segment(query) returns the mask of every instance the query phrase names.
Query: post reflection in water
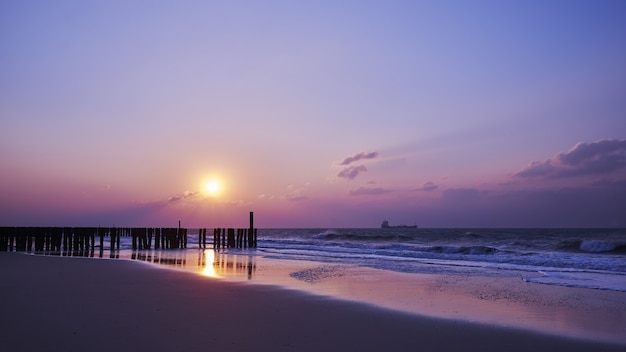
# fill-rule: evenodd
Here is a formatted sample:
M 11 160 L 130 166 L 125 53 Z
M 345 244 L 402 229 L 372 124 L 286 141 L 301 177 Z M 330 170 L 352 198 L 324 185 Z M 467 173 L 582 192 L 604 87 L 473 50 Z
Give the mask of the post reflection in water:
M 105 255 L 104 250 L 101 250 L 99 256 L 94 255 L 94 251 L 76 252 L 37 252 L 33 254 L 48 256 L 78 256 L 85 257 L 135 260 L 173 268 L 186 270 L 198 273 L 199 272 L 204 276 L 212 278 L 222 278 L 234 280 L 240 280 L 244 278 L 251 280 L 257 269 L 256 257 L 253 252 L 224 250 L 206 249 L 193 250 L 195 249 L 143 250 L 119 250 L 109 249 L 109 256 Z
M 237 280 L 243 278 L 252 279 L 257 267 L 256 263 L 255 256 L 246 252 L 236 253 L 211 249 L 192 250 L 188 249 L 186 250 L 171 250 L 133 251 L 131 255 L 130 259 L 144 261 L 191 271 L 198 272 L 204 276 L 212 278 L 221 278 Z M 193 258 L 194 254 L 196 266 L 193 265 L 194 261 Z

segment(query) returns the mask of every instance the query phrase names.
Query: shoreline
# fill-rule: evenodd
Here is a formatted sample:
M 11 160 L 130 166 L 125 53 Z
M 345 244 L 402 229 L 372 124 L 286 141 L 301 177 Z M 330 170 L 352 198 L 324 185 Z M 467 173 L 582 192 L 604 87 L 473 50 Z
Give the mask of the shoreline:
M 554 335 L 513 326 L 455 317 L 444 319 L 422 314 L 402 312 L 396 307 L 380 308 L 360 297 L 349 301 L 337 293 L 315 292 L 321 287 L 336 287 L 336 282 L 348 282 L 352 292 L 367 292 L 355 282 L 377 286 L 381 282 L 364 282 L 376 278 L 368 269 L 359 276 L 354 272 L 337 275 L 332 270 L 321 274 L 323 278 L 312 284 L 298 279 L 310 287 L 307 293 L 292 287 L 288 289 L 264 282 L 252 285 L 234 280 L 215 280 L 179 270 L 160 270 L 128 260 L 111 261 L 1 253 L 2 290 L 5 301 L 12 302 L 4 311 L 1 329 L 9 332 L 9 346 L 16 351 L 37 348 L 39 342 L 29 337 L 29 327 L 36 326 L 52 332 L 51 341 L 56 341 L 58 336 L 87 343 L 106 341 L 107 336 L 120 335 L 122 339 L 113 337 L 118 348 L 136 343 L 149 344 L 155 330 L 174 337 L 183 337 L 189 350 L 199 350 L 212 338 L 211 346 L 234 347 L 240 350 L 276 349 L 281 350 L 314 350 L 342 346 L 346 349 L 355 349 L 355 344 L 365 350 L 378 348 L 401 349 L 424 343 L 452 351 L 454 341 L 463 341 L 466 350 L 484 350 L 484 343 L 514 350 L 526 350 L 530 343 L 534 350 L 553 350 L 558 347 L 573 350 L 623 350 L 625 341 L 591 340 L 583 336 Z M 262 261 L 254 263 L 256 276 L 271 276 L 272 268 L 265 268 Z M 430 307 L 435 310 L 448 305 L 451 312 L 455 309 L 448 297 Z M 455 287 L 450 283 L 440 282 L 446 290 Z M 301 270 L 307 273 L 307 263 L 299 263 Z M 110 343 L 102 343 L 101 348 L 111 348 Z M 328 341 L 319 341 L 320 337 L 328 337 Z M 359 268 L 345 268 L 350 272 Z M 47 339 L 45 331 L 40 339 Z M 235 272 L 236 266 L 229 266 Z M 235 330 L 229 331 L 231 324 Z
M 337 299 L 368 304 L 405 313 L 527 330 L 542 333 L 618 343 L 626 345 L 626 292 L 540 284 L 522 280 L 537 273 L 485 269 L 481 275 L 465 276 L 445 274 L 426 274 L 402 273 L 352 265 L 295 260 L 271 259 L 245 251 L 233 251 L 223 252 L 210 250 L 188 250 L 181 252 L 166 252 L 177 259 L 163 261 L 163 252 L 144 252 L 142 257 L 133 258 L 160 267 L 174 268 L 228 281 L 277 286 Z

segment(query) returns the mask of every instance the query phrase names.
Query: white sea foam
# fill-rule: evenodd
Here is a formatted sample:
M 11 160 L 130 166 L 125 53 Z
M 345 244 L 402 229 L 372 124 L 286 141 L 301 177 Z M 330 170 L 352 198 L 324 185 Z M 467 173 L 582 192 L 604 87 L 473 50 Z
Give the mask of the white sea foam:
M 525 281 L 535 283 L 556 285 L 570 287 L 601 289 L 626 292 L 626 275 L 620 275 L 615 273 L 611 273 L 570 271 L 566 272 L 562 271 L 541 271 L 542 276 L 524 278 Z
M 626 242 L 609 241 L 601 240 L 584 240 L 580 245 L 580 250 L 590 252 L 604 252 L 613 251 L 621 247 L 626 246 Z

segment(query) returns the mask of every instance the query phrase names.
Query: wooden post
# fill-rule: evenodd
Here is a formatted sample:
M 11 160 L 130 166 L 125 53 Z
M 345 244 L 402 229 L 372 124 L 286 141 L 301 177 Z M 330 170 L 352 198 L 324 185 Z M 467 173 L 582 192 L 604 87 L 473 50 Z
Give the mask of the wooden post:
M 136 231 L 132 231 L 131 229 L 132 246 L 132 249 L 135 250 L 137 249 L 137 240 Z
M 235 232 L 233 228 L 228 228 L 227 235 L 227 247 L 230 248 L 235 247 Z
M 253 234 L 254 230 L 253 228 L 249 228 L 248 230 L 247 228 L 247 244 L 248 248 L 250 248 L 254 247 Z

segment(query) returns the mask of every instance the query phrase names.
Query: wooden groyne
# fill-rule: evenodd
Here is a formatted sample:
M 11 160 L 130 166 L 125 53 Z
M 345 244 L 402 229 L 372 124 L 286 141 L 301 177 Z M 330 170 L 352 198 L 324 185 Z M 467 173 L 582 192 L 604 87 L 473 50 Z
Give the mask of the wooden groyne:
M 121 237 L 130 237 L 132 242 L 132 249 L 151 249 L 154 244 L 154 249 L 181 249 L 187 247 L 187 229 L 181 228 L 119 228 L 73 227 L 0 227 L 0 251 L 55 252 L 78 251 L 92 251 L 98 247 L 103 250 L 105 239 L 108 239 L 111 250 L 120 250 Z
M 106 243 L 111 250 L 120 250 L 121 237 L 130 238 L 131 249 L 136 250 L 165 249 L 183 249 L 188 248 L 188 229 L 184 228 L 99 228 L 87 227 L 83 228 L 69 227 L 0 227 L 0 251 L 42 252 L 92 251 L 97 248 L 104 249 Z M 198 242 L 199 248 L 206 248 L 210 246 L 217 249 L 224 248 L 257 248 L 257 229 L 250 229 L 218 228 L 212 229 L 213 234 L 212 241 L 207 235 L 208 229 L 202 228 L 198 230 Z
M 86 253 L 93 252 L 97 247 L 101 252 L 105 247 L 105 239 L 108 239 L 110 251 L 120 250 L 121 237 L 130 237 L 131 249 L 136 250 L 165 249 L 185 249 L 188 245 L 188 229 L 179 227 L 178 228 L 96 227 L 0 227 L 0 251 L 47 252 L 61 252 Z M 257 229 L 254 228 L 252 211 L 250 213 L 250 225 L 248 229 L 242 228 L 214 228 L 212 242 L 208 242 L 207 233 L 207 228 L 198 228 L 198 248 L 207 248 L 207 244 L 212 244 L 214 249 L 229 248 L 257 248 Z

